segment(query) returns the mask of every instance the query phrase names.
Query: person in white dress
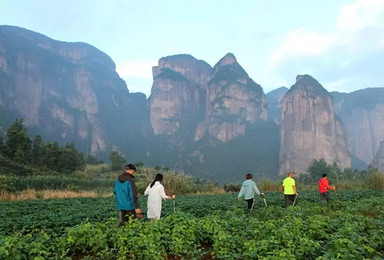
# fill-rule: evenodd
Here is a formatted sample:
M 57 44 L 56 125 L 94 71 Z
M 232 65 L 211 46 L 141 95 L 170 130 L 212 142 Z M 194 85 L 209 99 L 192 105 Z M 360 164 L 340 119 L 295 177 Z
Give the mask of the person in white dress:
M 166 195 L 164 188 L 164 186 L 160 183 L 163 179 L 163 175 L 158 173 L 155 177 L 154 181 L 150 184 L 149 184 L 144 193 L 144 195 L 148 195 L 147 208 L 147 218 L 149 218 L 153 221 L 159 220 L 161 215 L 162 205 L 162 200 L 165 199 L 174 199 L 174 195 L 170 196 Z

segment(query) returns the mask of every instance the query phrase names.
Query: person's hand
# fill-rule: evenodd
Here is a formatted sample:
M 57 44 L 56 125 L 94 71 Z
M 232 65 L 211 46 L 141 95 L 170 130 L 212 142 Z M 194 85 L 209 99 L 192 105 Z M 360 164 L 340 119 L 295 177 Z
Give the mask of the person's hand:
M 298 193 L 296 191 L 295 195 L 298 196 Z
M 138 219 L 142 219 L 143 217 L 143 212 L 142 214 L 141 209 L 135 209 L 136 215 Z
M 175 195 L 171 195 L 171 199 L 175 199 L 177 197 Z
M 237 200 L 240 201 L 240 197 L 238 197 Z
M 259 194 L 262 196 L 264 196 L 264 193 Z
M 135 213 L 136 213 L 138 219 L 142 219 L 143 215 L 142 216 L 142 212 L 140 208 L 136 208 L 138 209 L 135 209 Z

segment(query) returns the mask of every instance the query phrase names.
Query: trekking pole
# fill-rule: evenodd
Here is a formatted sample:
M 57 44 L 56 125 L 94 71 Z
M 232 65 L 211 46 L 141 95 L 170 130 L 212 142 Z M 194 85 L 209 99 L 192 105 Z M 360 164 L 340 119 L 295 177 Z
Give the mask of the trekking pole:
M 295 206 L 298 195 L 296 195 L 293 203 L 293 206 Z
M 255 200 L 254 200 L 251 207 L 250 211 L 251 213 L 254 207 L 255 201 Z
M 171 196 L 173 197 L 173 211 L 174 213 L 176 209 L 175 196 L 175 195 Z
M 262 196 L 265 206 L 267 207 L 268 206 L 267 203 L 265 196 L 265 195 Z

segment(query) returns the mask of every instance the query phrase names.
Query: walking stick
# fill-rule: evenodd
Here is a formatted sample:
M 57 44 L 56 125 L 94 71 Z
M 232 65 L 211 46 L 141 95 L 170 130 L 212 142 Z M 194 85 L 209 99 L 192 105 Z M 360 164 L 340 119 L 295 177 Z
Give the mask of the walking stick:
M 266 195 L 261 196 L 263 197 L 263 200 L 266 207 L 268 206 L 267 203 L 265 196 Z
M 295 206 L 298 195 L 296 195 L 293 203 L 293 206 Z
M 175 212 L 176 208 L 175 197 L 173 194 L 173 212 Z
M 254 207 L 255 201 L 253 201 L 250 211 L 251 213 Z

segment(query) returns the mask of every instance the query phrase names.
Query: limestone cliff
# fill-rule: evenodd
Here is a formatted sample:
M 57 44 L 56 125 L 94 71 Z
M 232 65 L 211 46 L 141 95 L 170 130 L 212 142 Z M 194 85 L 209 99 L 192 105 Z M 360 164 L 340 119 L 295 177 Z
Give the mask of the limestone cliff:
M 281 112 L 281 101 L 288 90 L 289 89 L 285 87 L 281 87 L 279 88 L 269 92 L 266 94 L 266 98 L 268 106 L 268 118 L 275 122 L 277 124 L 281 123 L 280 122 Z
M 347 138 L 341 122 L 335 116 L 334 106 L 332 96 L 314 79 L 308 75 L 300 75 L 296 77 L 296 82 L 285 95 L 281 102 L 282 113 L 280 127 L 280 136 L 281 140 L 279 160 L 280 166 L 280 174 L 284 174 L 289 171 L 293 171 L 299 174 L 304 173 L 313 159 L 324 159 L 331 164 L 336 163 L 338 166 L 343 168 L 351 166 L 351 159 L 349 151 Z
M 106 54 L 85 43 L 72 43 L 56 41 L 45 36 L 25 29 L 9 26 L 0 26 L 0 107 L 14 118 L 23 118 L 26 125 L 33 133 L 34 129 L 46 139 L 51 140 L 57 140 L 61 142 L 75 141 L 77 146 L 83 150 L 93 153 L 105 150 L 119 141 L 116 132 L 111 134 L 110 129 L 119 126 L 124 127 L 126 124 L 124 118 L 130 115 L 129 102 L 135 102 L 136 97 L 130 95 L 124 82 L 119 77 L 115 70 L 115 64 Z M 145 107 L 145 95 L 144 97 L 143 110 Z
M 205 106 L 205 93 L 207 82 L 211 73 L 211 66 L 205 62 L 197 59 L 189 55 L 176 55 L 159 59 L 158 66 L 153 67 L 153 75 L 154 81 L 152 87 L 151 94 L 149 102 L 150 106 L 150 119 L 153 132 L 157 135 L 161 134 L 172 135 L 184 131 L 193 133 L 196 126 L 204 114 Z
M 369 88 L 367 89 L 360 90 L 347 94 L 343 93 L 333 93 L 336 105 L 336 113 L 341 119 L 349 136 L 351 144 L 351 153 L 357 158 L 367 164 L 369 164 L 373 159 L 379 148 L 380 143 L 384 138 L 384 88 Z
M 205 119 L 198 126 L 196 130 L 195 137 L 196 141 L 206 136 L 214 137 L 222 142 L 226 142 L 233 139 L 238 136 L 244 134 L 247 125 L 251 125 L 255 123 L 259 120 L 267 121 L 267 112 L 266 99 L 262 89 L 258 84 L 253 81 L 239 64 L 233 54 L 229 53 L 220 60 L 214 67 L 211 78 L 208 83 L 206 98 L 206 106 Z
M 384 171 L 384 140 L 380 142 L 379 148 L 372 162 L 371 161 L 372 166 L 376 168 L 380 171 Z

